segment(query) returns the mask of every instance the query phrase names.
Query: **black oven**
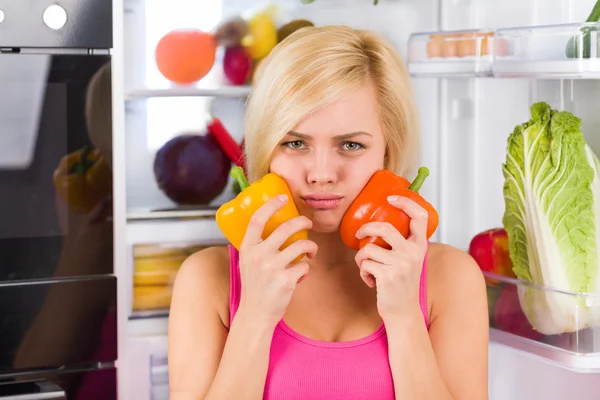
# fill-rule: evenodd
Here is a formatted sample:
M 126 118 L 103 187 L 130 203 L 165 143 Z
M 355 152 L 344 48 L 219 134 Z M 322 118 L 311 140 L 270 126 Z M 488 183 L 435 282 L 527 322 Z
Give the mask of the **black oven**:
M 0 0 L 0 398 L 20 398 L 117 399 L 115 363 L 117 355 L 116 279 L 113 272 L 112 155 L 112 97 L 111 92 L 112 0 Z

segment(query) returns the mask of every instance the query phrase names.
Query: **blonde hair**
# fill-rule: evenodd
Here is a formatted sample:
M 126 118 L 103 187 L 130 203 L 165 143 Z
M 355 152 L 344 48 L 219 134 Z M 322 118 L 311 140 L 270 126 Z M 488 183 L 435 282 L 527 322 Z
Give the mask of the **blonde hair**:
M 387 146 L 384 167 L 402 175 L 412 174 L 419 158 L 419 130 L 418 115 L 405 65 L 394 47 L 375 32 L 353 29 L 346 26 L 302 27 L 277 45 L 261 63 L 254 76 L 253 92 L 248 100 L 245 127 L 245 149 L 249 179 L 253 182 L 268 173 L 273 152 L 280 140 L 304 118 L 316 109 L 331 103 L 368 82 L 374 86 L 378 100 L 380 119 Z

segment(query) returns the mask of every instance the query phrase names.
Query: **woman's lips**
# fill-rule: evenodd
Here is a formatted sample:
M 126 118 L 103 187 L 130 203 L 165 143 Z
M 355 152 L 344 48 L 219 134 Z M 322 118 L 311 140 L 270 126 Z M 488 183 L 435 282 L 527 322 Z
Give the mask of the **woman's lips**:
M 311 208 L 324 210 L 328 209 L 332 209 L 336 207 L 340 204 L 344 197 L 340 196 L 327 194 L 316 195 L 311 195 L 302 197 L 303 201 Z

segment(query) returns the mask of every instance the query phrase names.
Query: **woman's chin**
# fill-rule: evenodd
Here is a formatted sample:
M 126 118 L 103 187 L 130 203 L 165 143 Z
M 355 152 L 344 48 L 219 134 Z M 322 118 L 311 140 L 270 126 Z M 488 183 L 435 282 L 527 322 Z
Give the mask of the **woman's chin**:
M 337 227 L 313 227 L 311 230 L 311 232 L 321 234 L 326 234 L 335 233 L 339 230 L 338 229 Z
M 340 218 L 315 218 L 313 215 L 313 218 L 308 217 L 312 220 L 313 224 L 311 231 L 317 233 L 334 233 L 339 231 L 340 223 Z

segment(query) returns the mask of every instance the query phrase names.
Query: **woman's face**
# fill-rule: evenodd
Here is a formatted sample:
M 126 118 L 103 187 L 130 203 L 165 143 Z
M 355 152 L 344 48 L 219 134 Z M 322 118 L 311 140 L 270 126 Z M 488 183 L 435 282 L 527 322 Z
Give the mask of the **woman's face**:
M 303 120 L 280 141 L 274 152 L 269 171 L 276 173 L 285 179 L 289 186 L 294 200 L 301 214 L 313 220 L 313 230 L 317 232 L 331 232 L 336 231 L 345 212 L 373 174 L 384 167 L 385 141 L 379 119 L 376 96 L 371 85 L 365 86 L 330 105 L 320 109 Z

